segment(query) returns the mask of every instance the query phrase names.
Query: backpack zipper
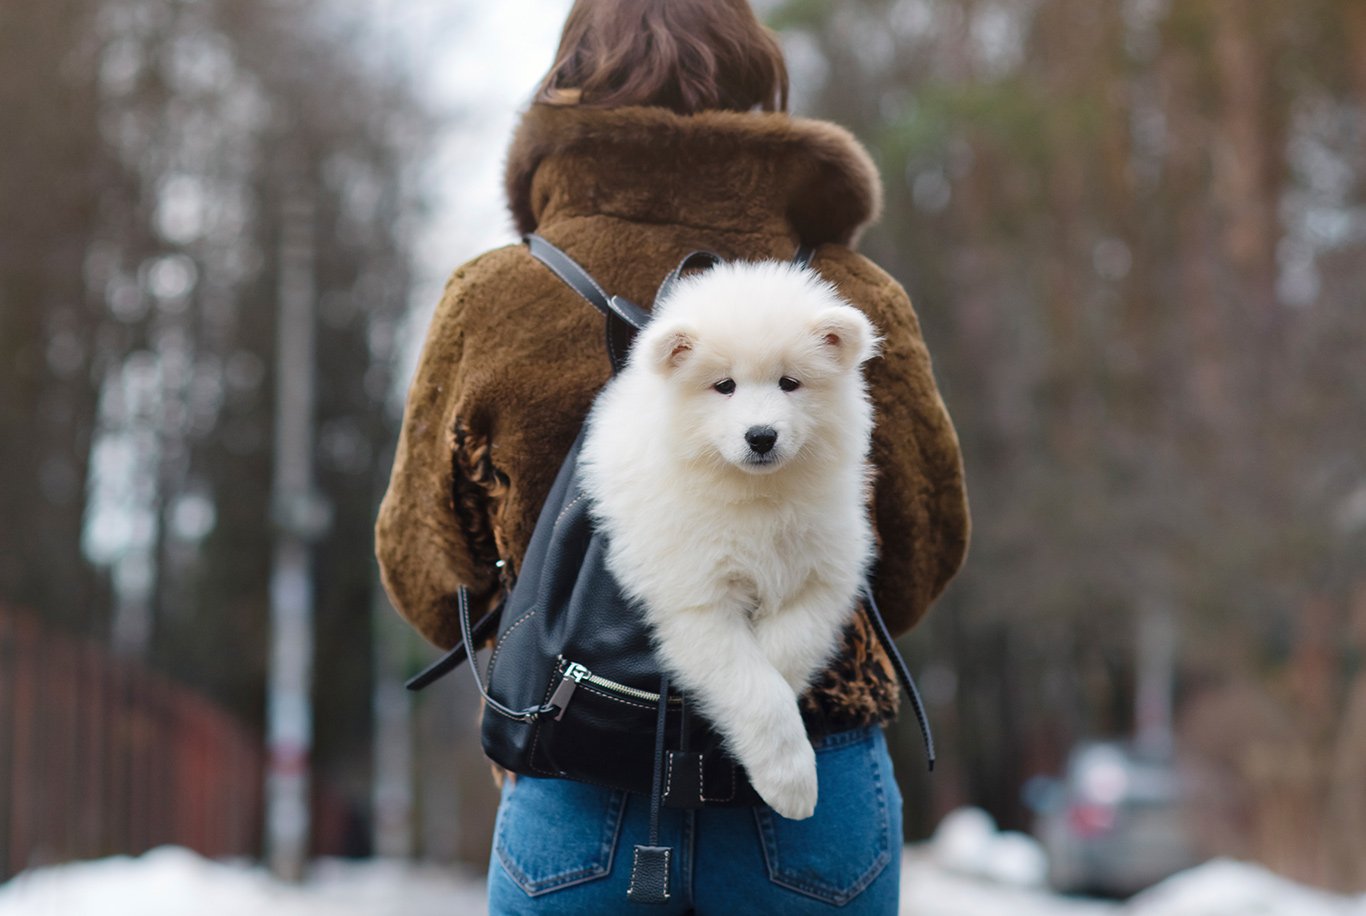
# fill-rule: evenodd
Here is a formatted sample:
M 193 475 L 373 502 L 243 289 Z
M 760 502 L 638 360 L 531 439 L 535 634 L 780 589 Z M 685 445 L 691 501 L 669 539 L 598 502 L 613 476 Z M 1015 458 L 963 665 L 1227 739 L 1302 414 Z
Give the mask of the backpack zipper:
M 561 661 L 567 665 L 561 679 L 549 701 L 549 705 L 557 707 L 558 711 L 554 717 L 557 721 L 562 719 L 568 704 L 578 685 L 585 682 L 606 690 L 644 701 L 657 704 L 660 697 L 660 693 L 638 689 L 592 673 L 586 666 L 576 662 L 569 662 L 561 657 Z M 683 698 L 671 696 L 668 701 L 671 705 L 681 703 Z

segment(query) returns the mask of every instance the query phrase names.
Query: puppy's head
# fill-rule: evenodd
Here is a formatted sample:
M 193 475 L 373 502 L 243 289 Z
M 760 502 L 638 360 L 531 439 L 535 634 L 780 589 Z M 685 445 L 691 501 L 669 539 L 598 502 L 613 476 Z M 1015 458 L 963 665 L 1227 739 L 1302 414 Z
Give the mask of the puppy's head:
M 813 272 L 784 263 L 731 263 L 685 280 L 657 310 L 656 318 L 639 337 L 631 358 L 633 370 L 654 372 L 666 380 L 668 432 L 689 457 L 717 459 L 748 474 L 771 474 L 808 454 L 832 446 L 859 453 L 865 450 L 871 422 L 858 367 L 876 352 L 877 336 L 869 320 Z

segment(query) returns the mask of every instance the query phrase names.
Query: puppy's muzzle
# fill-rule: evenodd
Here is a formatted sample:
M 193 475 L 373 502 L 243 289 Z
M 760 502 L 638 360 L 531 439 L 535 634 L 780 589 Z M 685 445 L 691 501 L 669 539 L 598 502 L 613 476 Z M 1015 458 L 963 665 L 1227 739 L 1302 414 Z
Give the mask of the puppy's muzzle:
M 753 452 L 760 455 L 764 455 L 771 451 L 777 441 L 778 435 L 777 431 L 768 426 L 753 426 L 745 434 L 746 441 Z

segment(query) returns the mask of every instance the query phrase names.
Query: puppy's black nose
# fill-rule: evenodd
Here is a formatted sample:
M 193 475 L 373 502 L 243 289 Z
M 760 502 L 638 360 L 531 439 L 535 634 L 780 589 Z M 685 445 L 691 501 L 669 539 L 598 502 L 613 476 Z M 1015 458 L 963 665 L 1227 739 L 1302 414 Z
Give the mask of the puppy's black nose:
M 751 449 L 758 454 L 766 454 L 772 449 L 778 437 L 776 430 L 767 426 L 756 426 L 751 428 L 745 433 L 745 438 Z

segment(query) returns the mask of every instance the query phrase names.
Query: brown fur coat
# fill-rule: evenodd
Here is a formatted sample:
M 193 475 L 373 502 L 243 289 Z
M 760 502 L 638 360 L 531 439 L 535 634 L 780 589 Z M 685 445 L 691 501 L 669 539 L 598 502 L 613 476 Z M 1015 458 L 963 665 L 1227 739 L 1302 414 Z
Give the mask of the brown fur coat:
M 586 267 L 606 289 L 648 307 L 659 280 L 689 251 L 706 248 L 728 258 L 789 259 L 799 241 L 818 247 L 814 267 L 869 316 L 884 337 L 883 354 L 866 367 L 876 412 L 874 510 L 880 550 L 876 584 L 879 603 L 894 633 L 905 632 L 918 621 L 962 563 L 968 538 L 968 517 L 958 440 L 937 390 L 915 314 L 901 285 L 850 247 L 879 212 L 881 189 L 872 159 L 847 132 L 831 124 L 775 114 L 709 112 L 685 117 L 654 107 L 598 110 L 536 105 L 524 116 L 510 150 L 506 174 L 508 201 L 519 232 L 538 231 Z M 460 638 L 453 610 L 456 587 L 465 583 L 487 608 L 515 577 L 543 499 L 597 392 L 609 375 L 600 315 L 517 244 L 486 253 L 454 271 L 435 314 L 408 398 L 398 451 L 376 529 L 377 552 L 385 584 L 396 607 L 431 642 L 447 648 Z M 896 714 L 897 690 L 887 661 L 861 614 L 849 628 L 841 657 L 803 699 L 809 722 L 819 731 L 885 720 Z

